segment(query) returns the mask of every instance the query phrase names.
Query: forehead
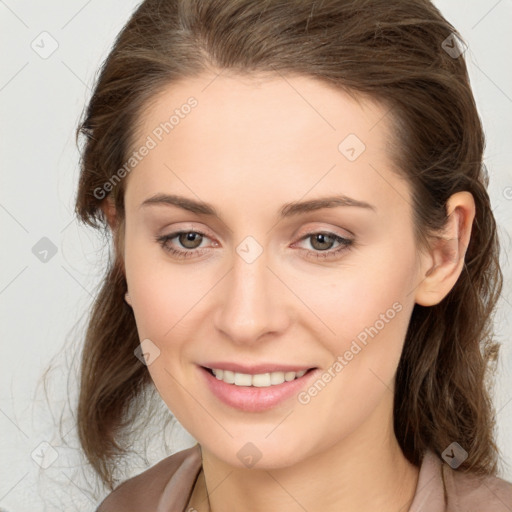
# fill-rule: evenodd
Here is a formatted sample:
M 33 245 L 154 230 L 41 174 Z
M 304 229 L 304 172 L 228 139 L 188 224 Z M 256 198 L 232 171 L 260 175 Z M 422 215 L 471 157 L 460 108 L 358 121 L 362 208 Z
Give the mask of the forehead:
M 137 136 L 139 141 L 152 132 L 156 139 L 164 138 L 182 142 L 180 135 L 190 140 L 190 131 L 194 131 L 197 141 L 206 146 L 213 138 L 217 143 L 223 133 L 227 144 L 245 149 L 254 148 L 256 142 L 266 142 L 265 146 L 257 148 L 258 155 L 282 146 L 287 142 L 296 143 L 305 139 L 324 139 L 327 144 L 340 140 L 349 133 L 353 133 L 373 144 L 380 142 L 379 135 L 387 135 L 387 122 L 381 122 L 386 115 L 386 108 L 376 101 L 361 95 L 354 97 L 321 81 L 305 76 L 260 76 L 214 75 L 206 73 L 197 77 L 185 79 L 169 85 L 151 100 L 141 114 Z M 381 130 L 376 130 L 371 134 L 377 123 L 381 124 Z M 162 127 L 166 122 L 173 126 Z M 194 101 L 195 107 L 187 106 Z
M 127 193 L 142 196 L 179 186 L 200 195 L 213 187 L 224 192 L 236 190 L 239 195 L 268 194 L 268 186 L 288 191 L 291 199 L 303 196 L 309 190 L 325 191 L 342 184 L 348 196 L 361 179 L 366 179 L 368 187 L 373 183 L 374 192 L 387 192 L 390 185 L 377 174 L 388 173 L 393 163 L 388 149 L 392 138 L 388 109 L 374 100 L 361 96 L 355 99 L 349 94 L 310 77 L 300 76 L 247 76 L 206 74 L 171 84 L 148 103 L 140 119 L 133 149 L 148 145 L 152 148 L 128 176 Z M 130 182 L 138 183 L 136 187 L 129 187 Z

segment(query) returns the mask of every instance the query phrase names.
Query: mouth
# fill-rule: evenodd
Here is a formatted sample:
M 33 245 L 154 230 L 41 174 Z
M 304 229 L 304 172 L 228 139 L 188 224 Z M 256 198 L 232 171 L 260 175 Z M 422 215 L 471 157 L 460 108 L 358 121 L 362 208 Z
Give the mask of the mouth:
M 207 388 L 216 399 L 225 406 L 245 412 L 263 412 L 288 402 L 306 388 L 320 376 L 321 370 L 317 367 L 305 369 L 295 372 L 272 372 L 264 374 L 246 374 L 224 370 L 220 374 L 219 369 L 198 365 L 197 367 L 205 382 Z
M 211 368 L 203 366 L 201 367 L 215 378 L 227 384 L 243 387 L 266 387 L 277 386 L 289 381 L 297 380 L 318 368 L 316 367 L 296 371 L 276 371 L 261 373 L 248 373 L 238 372 L 217 368 Z

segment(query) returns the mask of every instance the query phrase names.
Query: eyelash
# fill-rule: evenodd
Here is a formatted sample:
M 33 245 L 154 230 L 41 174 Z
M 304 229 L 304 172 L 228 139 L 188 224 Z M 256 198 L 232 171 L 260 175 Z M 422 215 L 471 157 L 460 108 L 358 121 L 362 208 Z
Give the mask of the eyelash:
M 352 246 L 354 241 L 351 239 L 345 238 L 331 232 L 319 231 L 315 231 L 307 234 L 302 237 L 299 242 L 318 234 L 326 235 L 341 244 L 338 248 L 324 251 L 312 250 L 301 248 L 298 249 L 304 252 L 306 257 L 316 259 L 323 259 L 336 257 L 346 251 Z M 203 237 L 210 238 L 205 233 L 195 230 L 184 230 L 165 235 L 156 237 L 156 241 L 161 245 L 163 249 L 177 258 L 182 259 L 188 258 L 200 253 L 199 256 L 205 252 L 204 248 L 200 249 L 185 250 L 181 250 L 168 246 L 167 242 L 182 234 L 194 233 Z

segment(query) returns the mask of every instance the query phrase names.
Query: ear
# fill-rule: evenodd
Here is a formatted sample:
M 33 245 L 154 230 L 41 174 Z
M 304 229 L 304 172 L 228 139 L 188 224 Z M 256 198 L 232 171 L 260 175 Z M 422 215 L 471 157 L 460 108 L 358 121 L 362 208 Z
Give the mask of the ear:
M 470 239 L 472 226 L 475 214 L 475 206 L 474 199 L 471 193 L 466 191 L 461 191 L 452 195 L 447 202 L 447 220 L 446 225 L 442 232 L 432 238 L 428 251 L 421 255 L 421 266 L 420 283 L 416 289 L 415 302 L 423 306 L 431 306 L 440 303 L 454 286 L 460 275 L 464 266 L 465 255 Z
M 107 221 L 111 230 L 114 242 L 115 255 L 116 259 L 122 270 L 125 274 L 124 259 L 124 224 L 118 216 L 115 204 L 115 200 L 109 195 L 101 202 L 101 209 L 105 218 Z
M 109 194 L 102 202 L 101 208 L 106 219 L 112 231 L 116 230 L 118 222 L 114 200 Z

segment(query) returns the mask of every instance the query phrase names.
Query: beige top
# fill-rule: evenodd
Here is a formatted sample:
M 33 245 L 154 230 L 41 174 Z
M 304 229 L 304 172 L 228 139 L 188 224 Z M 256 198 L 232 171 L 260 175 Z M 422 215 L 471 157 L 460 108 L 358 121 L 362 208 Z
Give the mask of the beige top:
M 197 443 L 192 447 L 173 454 L 142 473 L 122 483 L 102 502 L 96 512 L 210 512 L 208 501 L 204 493 L 204 478 L 200 447 Z M 421 463 L 417 487 L 409 512 L 512 512 L 512 484 L 500 478 L 491 476 L 479 477 L 475 475 L 454 470 L 431 451 L 427 451 Z M 196 508 L 191 508 L 192 500 Z

